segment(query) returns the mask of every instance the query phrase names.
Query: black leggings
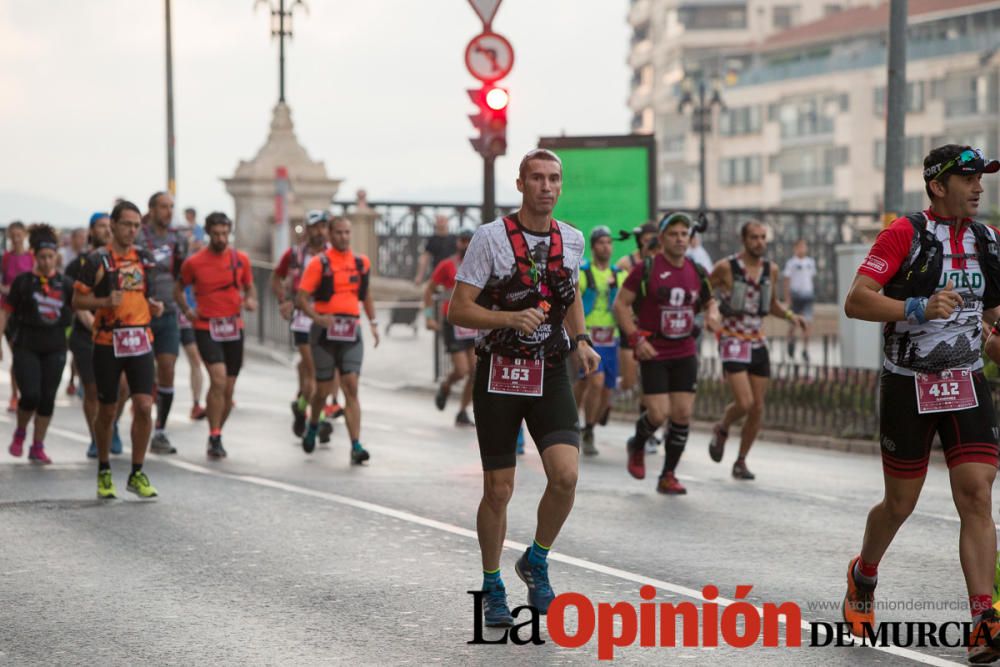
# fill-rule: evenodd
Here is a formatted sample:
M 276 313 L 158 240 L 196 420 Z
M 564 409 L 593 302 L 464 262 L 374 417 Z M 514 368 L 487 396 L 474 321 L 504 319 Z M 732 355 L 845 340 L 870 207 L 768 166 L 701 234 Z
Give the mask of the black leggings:
M 65 349 L 46 352 L 38 352 L 22 347 L 15 347 L 13 355 L 13 371 L 20 391 L 19 410 L 34 412 L 41 417 L 49 417 L 53 414 L 55 401 L 66 359 Z

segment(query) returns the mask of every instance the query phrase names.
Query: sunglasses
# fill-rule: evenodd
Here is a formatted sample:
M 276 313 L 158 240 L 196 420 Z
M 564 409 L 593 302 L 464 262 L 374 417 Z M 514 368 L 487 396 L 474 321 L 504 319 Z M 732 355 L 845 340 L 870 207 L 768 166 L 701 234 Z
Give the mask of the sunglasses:
M 985 162 L 985 157 L 982 149 L 966 149 L 953 158 L 943 163 L 933 165 L 925 170 L 924 177 L 935 181 L 950 169 L 956 166 L 963 166 L 978 159 Z

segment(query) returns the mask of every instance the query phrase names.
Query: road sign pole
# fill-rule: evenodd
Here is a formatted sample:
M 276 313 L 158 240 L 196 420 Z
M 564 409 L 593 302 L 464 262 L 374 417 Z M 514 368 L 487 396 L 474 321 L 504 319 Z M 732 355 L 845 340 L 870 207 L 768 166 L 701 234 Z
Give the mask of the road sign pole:
M 481 223 L 484 224 L 491 221 L 495 218 L 495 158 L 492 156 L 484 156 L 484 166 L 483 203 L 481 217 Z

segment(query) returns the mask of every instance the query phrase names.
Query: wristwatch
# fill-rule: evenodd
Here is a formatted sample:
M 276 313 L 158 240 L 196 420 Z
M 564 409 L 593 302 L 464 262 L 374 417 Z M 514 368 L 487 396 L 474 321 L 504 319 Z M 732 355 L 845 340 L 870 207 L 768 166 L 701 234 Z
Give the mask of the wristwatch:
M 575 336 L 574 341 L 577 344 L 582 341 L 587 343 L 593 349 L 593 343 L 588 333 L 582 333 Z

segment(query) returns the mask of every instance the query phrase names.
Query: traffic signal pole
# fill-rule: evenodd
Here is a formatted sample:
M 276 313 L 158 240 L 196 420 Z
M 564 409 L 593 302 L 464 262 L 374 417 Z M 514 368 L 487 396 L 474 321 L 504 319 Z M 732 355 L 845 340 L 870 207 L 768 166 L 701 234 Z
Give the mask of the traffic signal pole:
M 491 155 L 484 156 L 484 164 L 483 201 L 481 217 L 481 223 L 486 223 L 492 221 L 495 217 L 495 157 Z

